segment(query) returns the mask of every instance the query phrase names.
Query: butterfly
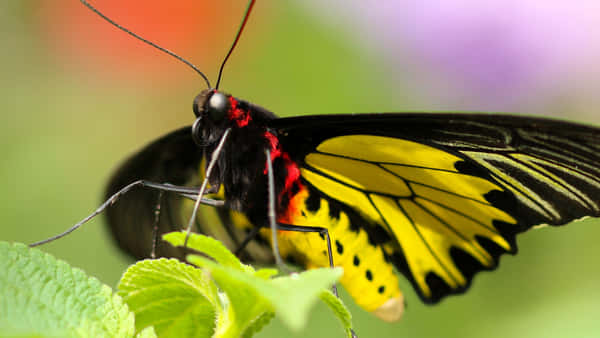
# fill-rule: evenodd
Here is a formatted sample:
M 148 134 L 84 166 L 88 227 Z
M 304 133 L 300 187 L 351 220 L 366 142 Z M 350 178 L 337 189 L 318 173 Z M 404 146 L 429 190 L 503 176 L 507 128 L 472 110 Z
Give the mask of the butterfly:
M 387 321 L 399 320 L 404 310 L 403 295 L 398 285 L 399 273 L 407 278 L 425 303 L 436 303 L 450 295 L 465 292 L 478 272 L 496 268 L 502 253 L 517 253 L 516 235 L 539 225 L 559 226 L 587 216 L 600 217 L 600 129 L 563 121 L 510 115 L 443 113 L 394 113 L 308 116 L 281 118 L 266 109 L 209 86 L 194 101 L 195 124 L 165 135 L 125 161 L 109 181 L 106 195 L 109 202 L 126 191 L 128 195 L 107 209 L 108 224 L 119 246 L 137 258 L 145 258 L 154 253 L 160 256 L 183 257 L 183 251 L 153 241 L 157 234 L 180 229 L 192 212 L 194 200 L 219 207 L 220 224 L 192 217 L 198 231 L 211 234 L 227 243 L 248 261 L 269 262 L 276 258 L 268 249 L 277 241 L 280 255 L 304 268 L 334 265 L 343 267 L 345 272 L 340 282 L 361 307 Z M 202 200 L 195 196 L 206 188 L 208 194 Z M 278 228 L 276 241 L 272 239 L 271 228 Z M 133 183 L 154 189 L 132 189 Z M 248 10 L 234 46 L 247 19 Z
M 204 157 L 212 156 L 226 129 L 231 130 L 208 182 L 214 187 L 224 187 L 224 209 L 221 215 L 227 240 L 238 245 L 250 229 L 266 228 L 259 236 L 268 246 L 269 232 L 266 161 L 270 161 L 273 169 L 278 223 L 295 226 L 326 228 L 333 244 L 333 262 L 345 270 L 341 283 L 362 307 L 387 320 L 397 320 L 402 313 L 403 303 L 395 268 L 408 278 L 424 303 L 435 303 L 446 296 L 466 291 L 477 271 L 494 269 L 502 253 L 516 253 L 515 235 L 541 224 L 558 226 L 586 216 L 600 216 L 600 129 L 561 121 L 540 118 L 482 114 L 420 114 L 402 113 L 310 116 L 279 118 L 264 108 L 216 90 L 204 90 L 195 101 L 197 124 L 173 132 L 154 142 L 125 162 L 110 181 L 107 197 L 136 179 L 184 185 L 198 184 Z M 110 228 L 119 245 L 138 258 L 149 257 L 152 240 L 153 208 L 156 204 L 156 193 L 137 189 L 107 211 Z M 327 248 L 323 234 L 280 231 L 281 254 L 306 268 L 328 265 Z M 179 230 L 187 197 L 170 193 L 165 199 L 160 232 Z M 181 256 L 174 249 L 159 245 L 158 255 Z M 270 158 L 266 159 L 264 149 L 270 149 Z M 199 230 L 210 232 L 203 224 Z

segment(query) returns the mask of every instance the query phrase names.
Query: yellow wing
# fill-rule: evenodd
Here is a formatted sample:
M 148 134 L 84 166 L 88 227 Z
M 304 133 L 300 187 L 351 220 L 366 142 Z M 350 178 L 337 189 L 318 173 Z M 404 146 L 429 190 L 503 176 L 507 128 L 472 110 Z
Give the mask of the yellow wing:
M 307 165 L 302 174 L 309 183 L 328 195 L 357 210 L 366 218 L 372 221 L 372 227 L 382 226 L 393 240 L 387 248 L 387 254 L 393 257 L 402 251 L 411 277 L 425 299 L 434 299 L 434 291 L 426 280 L 436 275 L 452 290 L 463 288 L 467 285 L 469 276 L 465 275 L 454 262 L 451 249 L 456 248 L 468 254 L 484 267 L 491 268 L 496 264 L 492 253 L 478 239 L 485 238 L 506 251 L 514 250 L 511 245 L 494 226 L 494 222 L 516 225 L 516 221 L 507 213 L 495 207 L 483 195 L 503 188 L 481 177 L 461 173 L 453 166 L 463 159 L 431 147 L 405 140 L 366 135 L 352 135 L 330 139 L 317 146 L 317 152 L 309 154 L 304 160 Z
M 600 149 L 600 131 L 594 128 L 544 119 L 484 115 L 434 114 L 381 114 L 303 119 L 293 118 L 276 125 L 286 137 L 285 144 L 301 155 L 295 159 L 302 165 L 302 176 L 308 186 L 330 200 L 339 202 L 343 210 L 357 213 L 361 217 L 360 228 L 371 234 L 377 234 L 376 242 L 386 256 L 412 283 L 425 302 L 433 303 L 450 294 L 464 292 L 476 272 L 495 268 L 502 253 L 516 253 L 515 235 L 538 224 L 560 225 L 583 216 L 600 216 L 600 159 L 597 154 Z

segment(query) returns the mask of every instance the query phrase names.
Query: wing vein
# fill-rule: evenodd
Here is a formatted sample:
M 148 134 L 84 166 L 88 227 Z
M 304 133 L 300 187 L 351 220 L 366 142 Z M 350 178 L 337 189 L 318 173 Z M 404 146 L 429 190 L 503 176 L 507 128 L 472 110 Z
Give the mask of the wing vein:
M 580 191 L 573 189 L 573 187 L 567 184 L 563 181 L 557 179 L 549 175 L 545 172 L 537 169 L 532 165 L 515 157 L 510 154 L 504 155 L 509 158 L 527 168 L 546 178 L 548 180 L 560 186 L 564 189 L 570 192 L 577 197 L 577 202 L 585 206 L 589 209 L 594 209 L 594 206 L 591 205 L 582 194 Z
M 417 201 L 415 199 L 414 203 L 432 217 L 439 221 L 442 224 L 465 242 L 473 249 L 480 253 L 484 257 L 488 254 L 481 251 L 478 247 L 471 244 L 471 240 L 458 231 L 458 230 L 443 219 L 436 214 L 430 210 L 425 206 L 424 206 Z
M 351 185 L 333 177 L 314 167 L 308 164 L 305 164 L 305 168 L 325 177 L 339 184 L 355 190 L 357 190 L 366 194 L 370 194 L 371 193 L 379 195 L 396 199 L 397 198 L 405 198 L 402 196 L 396 195 L 378 191 L 374 191 L 366 189 L 362 189 L 358 187 Z
M 396 205 L 402 212 L 409 221 L 414 230 L 419 237 L 427 248 L 431 254 L 446 273 L 452 278 L 455 283 L 460 284 L 458 280 L 455 277 L 449 270 L 434 251 L 429 243 L 425 238 L 414 221 L 406 211 L 400 204 L 396 199 Z M 387 222 L 385 218 L 382 219 Z
M 496 234 L 501 235 L 495 227 L 491 227 L 467 214 L 464 213 L 458 210 L 439 202 L 423 196 L 417 196 L 420 198 L 429 202 L 437 205 L 445 209 L 455 213 L 470 220 L 484 228 Z
M 358 158 L 349 156 L 319 151 L 314 152 L 317 153 L 329 156 L 358 161 L 379 166 L 384 165 L 394 165 L 413 168 L 433 170 L 437 171 L 453 173 L 458 174 L 462 174 L 452 170 L 436 168 L 423 166 L 414 165 L 397 162 L 375 161 L 371 161 Z

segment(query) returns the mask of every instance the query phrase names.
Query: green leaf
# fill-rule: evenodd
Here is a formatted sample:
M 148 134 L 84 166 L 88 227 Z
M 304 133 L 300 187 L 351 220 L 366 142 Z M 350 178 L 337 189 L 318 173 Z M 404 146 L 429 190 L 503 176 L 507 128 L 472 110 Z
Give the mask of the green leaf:
M 260 316 L 253 322 L 252 322 L 244 332 L 245 333 L 241 336 L 244 338 L 249 338 L 251 337 L 258 332 L 264 327 L 272 320 L 275 315 L 275 313 L 269 311 L 264 313 Z
M 243 272 L 227 267 L 221 266 L 201 256 L 190 255 L 187 259 L 192 263 L 209 270 L 213 278 L 219 286 L 227 295 L 231 304 L 231 310 L 237 320 L 242 320 L 244 324 L 258 314 L 273 309 L 278 317 L 291 329 L 297 331 L 303 327 L 306 323 L 310 306 L 316 302 L 322 290 L 333 284 L 342 274 L 342 270 L 338 268 L 334 269 L 316 269 L 288 276 L 267 280 L 253 274 Z
M 226 311 L 222 321 L 220 321 L 215 334 L 216 337 L 239 337 L 250 327 L 258 328 L 252 325 L 256 321 L 266 313 L 273 312 L 271 306 L 266 298 L 254 287 L 252 283 L 258 281 L 265 283 L 266 281 L 259 277 L 255 277 L 253 273 L 243 271 L 230 267 L 220 265 L 202 256 L 190 255 L 188 261 L 209 271 L 210 275 L 224 292 L 227 300 Z
M 294 330 L 298 330 L 303 327 L 307 320 L 310 307 L 317 301 L 319 296 L 323 290 L 330 287 L 342 276 L 343 272 L 342 268 L 323 268 L 310 270 L 288 276 L 273 279 L 272 283 L 275 288 L 276 292 L 270 292 L 266 290 L 276 309 L 277 314 L 281 320 Z
M 279 272 L 277 269 L 269 268 L 258 269 L 254 274 L 255 276 L 266 280 L 270 279 L 272 277 L 276 276 Z
M 187 257 L 188 262 L 202 268 L 216 283 L 222 292 L 219 297 L 214 296 L 217 291 L 211 291 L 210 303 L 215 307 L 216 323 L 214 337 L 224 338 L 235 337 L 251 337 L 269 322 L 275 314 L 291 329 L 297 331 L 306 325 L 310 308 L 320 297 L 331 307 L 348 333 L 350 333 L 350 315 L 342 303 L 330 293 L 325 290 L 341 277 L 342 269 L 317 269 L 282 277 L 271 278 L 279 272 L 275 269 L 260 269 L 256 271 L 251 267 L 244 265 L 221 243 L 203 235 L 191 233 L 186 246 L 207 256 L 191 255 Z M 182 246 L 187 235 L 183 232 L 166 234 L 163 238 L 174 245 Z M 148 323 L 153 325 L 161 335 L 159 323 Z M 134 304 L 129 304 L 136 313 Z
M 157 336 L 153 327 L 147 327 L 144 329 L 136 335 L 136 338 L 156 338 Z
M 340 298 L 335 296 L 330 290 L 321 291 L 320 298 L 325 304 L 327 304 L 334 314 L 340 321 L 348 337 L 352 337 L 352 317 L 349 311 Z
M 219 241 L 211 237 L 198 234 L 191 233 L 187 243 L 187 247 L 203 253 L 209 256 L 222 265 L 234 268 L 240 270 L 248 270 L 253 271 L 252 267 L 245 265 Z M 180 232 L 173 232 L 163 235 L 163 239 L 174 246 L 183 246 L 185 241 L 186 234 L 185 230 Z
M 223 311 L 215 285 L 205 272 L 192 266 L 180 262 L 174 259 L 145 260 L 138 262 L 127 270 L 119 283 L 119 292 L 136 316 L 136 329 L 139 331 L 152 325 L 160 337 L 211 337 L 215 329 L 215 321 L 218 313 Z
M 109 287 L 100 283 L 97 279 L 86 276 L 83 271 L 71 267 L 66 263 L 36 249 L 30 249 L 22 244 L 11 244 L 0 241 L 0 335 L 77 337 L 86 336 L 132 337 L 135 331 L 133 315 L 118 295 L 114 294 Z M 151 336 L 151 330 L 146 333 L 146 337 Z

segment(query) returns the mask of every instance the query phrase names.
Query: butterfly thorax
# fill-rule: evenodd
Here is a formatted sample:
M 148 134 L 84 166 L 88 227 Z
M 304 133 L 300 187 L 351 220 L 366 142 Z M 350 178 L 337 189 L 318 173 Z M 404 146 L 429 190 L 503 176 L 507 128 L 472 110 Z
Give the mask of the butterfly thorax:
M 201 140 L 207 160 L 212 157 L 226 129 L 230 131 L 209 180 L 211 186 L 224 186 L 227 206 L 233 210 L 243 212 L 255 225 L 267 225 L 266 219 L 268 202 L 267 165 L 265 149 L 269 150 L 275 178 L 276 206 L 278 214 L 283 214 L 288 211 L 289 200 L 303 188 L 300 179 L 300 170 L 280 145 L 277 132 L 268 128 L 268 122 L 276 117 L 272 112 L 248 102 L 214 90 L 205 90 L 194 101 L 194 110 L 199 118 L 194 126 L 195 139 Z

